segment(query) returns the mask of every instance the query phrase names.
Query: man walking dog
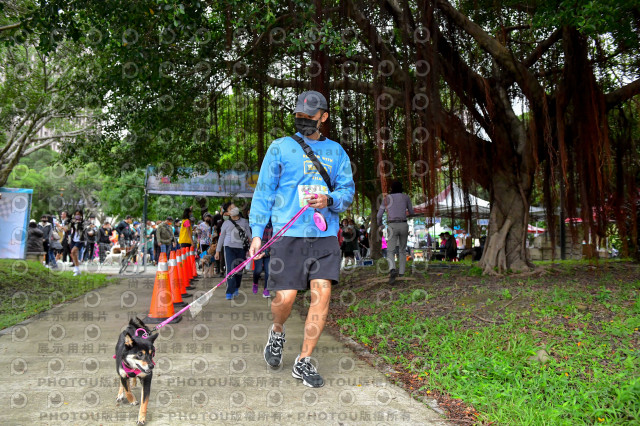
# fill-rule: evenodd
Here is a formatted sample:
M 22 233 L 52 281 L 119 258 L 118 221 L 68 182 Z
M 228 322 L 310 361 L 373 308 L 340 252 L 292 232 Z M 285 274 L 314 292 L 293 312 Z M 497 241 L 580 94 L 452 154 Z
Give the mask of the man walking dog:
M 265 226 L 271 218 L 274 235 L 307 203 L 311 206 L 286 232 L 283 237 L 271 246 L 270 273 L 266 289 L 276 293 L 271 305 L 273 319 L 264 353 L 265 362 L 272 367 L 281 366 L 285 339 L 284 324 L 289 316 L 298 291 L 311 289 L 311 303 L 305 324 L 303 346 L 294 363 L 292 375 L 309 387 L 321 387 L 325 382 L 309 359 L 323 330 L 328 312 L 332 283 L 338 283 L 341 257 L 337 237 L 340 213 L 346 210 L 352 202 L 355 188 L 349 157 L 339 144 L 320 135 L 319 126 L 328 119 L 328 106 L 325 97 L 317 91 L 307 91 L 298 96 L 295 112 L 296 135 L 275 140 L 270 146 L 262 164 L 252 203 L 250 221 L 253 237 L 249 252 L 251 256 L 260 249 Z

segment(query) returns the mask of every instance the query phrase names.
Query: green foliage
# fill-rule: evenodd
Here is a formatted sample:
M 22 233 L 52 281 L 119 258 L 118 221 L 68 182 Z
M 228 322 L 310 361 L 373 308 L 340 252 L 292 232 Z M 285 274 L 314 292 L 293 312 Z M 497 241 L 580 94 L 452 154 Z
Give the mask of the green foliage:
M 423 387 L 411 390 L 419 396 L 436 389 L 479 410 L 478 422 L 501 424 L 634 424 L 640 422 L 640 362 L 638 342 L 640 323 L 640 299 L 638 281 L 605 277 L 607 289 L 595 283 L 574 280 L 575 274 L 569 269 L 543 282 L 539 279 L 522 282 L 501 280 L 497 286 L 481 285 L 476 296 L 462 295 L 461 288 L 469 286 L 469 278 L 462 275 L 446 279 L 453 287 L 446 290 L 437 282 L 428 287 L 440 289 L 421 310 L 409 302 L 413 297 L 412 291 L 394 291 L 391 300 L 381 300 L 373 293 L 360 291 L 358 303 L 336 319 L 342 332 L 359 341 L 396 370 L 422 381 Z M 545 364 L 528 361 L 540 349 L 546 349 L 551 359 Z M 491 312 L 501 312 L 495 324 L 477 321 L 474 315 L 490 318 Z M 592 300 L 607 301 L 604 306 Z M 480 305 L 486 313 L 477 314 Z M 499 309 L 508 303 L 506 311 Z
M 63 210 L 74 210 L 79 208 L 89 212 L 97 213 L 100 203 L 97 193 L 101 188 L 106 178 L 100 174 L 98 166 L 94 164 L 87 164 L 85 168 L 68 173 L 67 169 L 58 163 L 58 154 L 50 149 L 43 149 L 27 157 L 23 157 L 10 176 L 7 185 L 8 187 L 29 188 L 33 189 L 31 217 L 39 221 L 42 214 L 51 214 L 57 216 Z
M 106 217 L 121 217 L 129 215 L 139 218 L 143 217 L 144 183 L 144 170 L 133 170 L 115 178 L 105 175 L 97 164 L 89 163 L 72 171 L 59 163 L 59 154 L 49 149 L 43 149 L 21 160 L 10 175 L 7 187 L 29 188 L 34 190 L 32 201 L 31 218 L 38 220 L 44 214 L 59 215 L 62 210 L 84 209 L 85 213 L 95 213 L 100 221 Z M 180 217 L 185 207 L 197 204 L 193 197 L 177 196 L 154 196 L 149 196 L 148 215 L 149 220 L 164 220 L 167 216 Z M 210 211 L 216 210 L 223 200 L 210 199 Z

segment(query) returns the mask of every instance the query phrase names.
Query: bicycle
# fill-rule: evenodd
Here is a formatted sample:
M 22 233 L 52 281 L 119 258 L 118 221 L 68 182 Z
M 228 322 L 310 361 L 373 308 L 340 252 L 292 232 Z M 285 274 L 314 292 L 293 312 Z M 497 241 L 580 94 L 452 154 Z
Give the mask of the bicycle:
M 129 264 L 129 261 L 133 260 L 135 262 L 140 251 L 140 247 L 141 243 L 137 243 L 129 241 L 127 241 L 124 248 L 125 252 L 125 256 L 122 256 L 120 269 L 118 274 L 122 274 L 127 268 Z

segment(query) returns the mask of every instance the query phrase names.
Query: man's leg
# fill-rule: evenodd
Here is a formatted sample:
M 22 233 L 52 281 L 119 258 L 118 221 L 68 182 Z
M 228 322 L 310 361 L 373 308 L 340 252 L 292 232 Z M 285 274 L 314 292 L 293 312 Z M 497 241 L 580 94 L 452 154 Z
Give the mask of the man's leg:
M 290 315 L 292 308 L 294 302 L 297 294 L 297 290 L 278 290 L 275 297 L 272 302 L 271 306 L 271 310 L 273 317 L 273 331 L 279 333 L 283 331 L 284 324 Z
M 399 274 L 402 275 L 405 273 L 406 263 L 406 251 L 408 236 L 408 224 L 400 224 L 397 231 L 399 243 Z
M 388 224 L 387 227 L 388 232 L 387 245 L 387 260 L 390 271 L 395 269 L 395 254 L 394 250 L 396 246 L 397 235 L 394 228 L 393 228 L 392 224 Z
M 304 358 L 310 356 L 315 348 L 325 325 L 328 313 L 331 294 L 331 280 L 315 279 L 310 282 L 311 298 L 311 302 L 305 324 L 305 329 L 304 338 L 300 358 Z
M 293 303 L 297 294 L 297 290 L 281 290 L 276 292 L 276 296 L 273 300 L 271 307 L 274 322 L 268 333 L 268 340 L 264 350 L 264 358 L 268 365 L 272 367 L 279 367 L 282 363 L 282 352 L 285 341 L 284 324 L 290 315 Z

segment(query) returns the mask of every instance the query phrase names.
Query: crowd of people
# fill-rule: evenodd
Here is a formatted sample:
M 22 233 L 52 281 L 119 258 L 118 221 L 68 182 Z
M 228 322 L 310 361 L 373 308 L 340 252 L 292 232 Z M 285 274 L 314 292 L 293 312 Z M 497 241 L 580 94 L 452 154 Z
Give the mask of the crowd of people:
M 81 209 L 77 210 L 72 217 L 67 211 L 62 211 L 58 217 L 51 214 L 42 215 L 39 223 L 32 219 L 28 228 L 27 252 L 41 256 L 43 264 L 48 268 L 57 269 L 60 262 L 73 266 L 74 276 L 80 273 L 80 265 L 87 262 L 104 264 L 110 252 L 119 253 L 140 244 L 142 238 L 143 228 L 141 222 L 128 215 L 114 226 L 107 219 L 100 224 L 93 213 L 86 219 Z M 202 257 L 209 252 L 216 252 L 211 265 L 215 273 L 222 277 L 229 265 L 239 264 L 245 257 L 251 237 L 251 231 L 246 218 L 248 212 L 241 212 L 233 203 L 225 203 L 216 214 L 205 213 L 200 221 L 196 221 L 191 207 L 185 209 L 178 221 L 169 216 L 162 220 L 146 222 L 144 247 L 140 247 L 140 256 L 146 255 L 152 265 L 156 265 L 162 252 L 169 256 L 170 252 L 185 247 L 196 246 L 198 257 Z M 258 293 L 258 282 L 263 271 L 265 275 L 262 296 L 270 297 L 266 285 L 269 271 L 267 258 L 255 262 L 253 292 Z M 241 276 L 233 276 L 227 294 L 228 298 L 237 297 Z M 268 226 L 264 234 L 265 242 L 271 237 L 272 227 Z
M 82 210 L 76 210 L 72 216 L 66 211 L 62 211 L 58 217 L 50 214 L 41 215 L 40 222 L 31 219 L 28 231 L 28 252 L 41 254 L 46 268 L 57 269 L 60 262 L 73 266 L 74 275 L 78 275 L 80 265 L 89 261 L 104 265 L 108 252 L 124 250 L 140 243 L 143 228 L 141 222 L 128 215 L 113 227 L 108 219 L 99 224 L 94 213 L 85 219 Z M 211 261 L 214 273 L 223 277 L 228 265 L 235 266 L 245 259 L 252 236 L 247 218 L 248 214 L 231 203 L 224 203 L 216 214 L 205 213 L 201 220 L 196 221 L 191 207 L 185 209 L 178 220 L 168 217 L 163 220 L 147 221 L 145 244 L 141 252 L 148 256 L 150 263 L 156 265 L 161 253 L 169 253 L 182 247 L 196 246 L 198 255 L 202 257 L 211 249 Z M 397 217 L 387 218 L 388 226 L 382 236 L 382 254 L 389 261 L 391 275 L 403 276 L 407 258 L 398 253 L 412 253 L 406 238 L 412 239 L 407 230 L 406 213 L 412 213 L 409 209 L 410 200 L 402 191 L 401 183 L 396 183 L 388 197 L 388 205 L 380 207 L 382 212 L 391 205 L 399 212 Z M 361 259 L 370 256 L 369 232 L 364 223 L 358 227 L 353 218 L 344 218 L 341 222 L 337 235 L 342 257 L 342 268 L 356 264 L 356 252 Z M 440 241 L 431 257 L 435 260 L 452 260 L 457 259 L 459 246 L 453 234 L 446 232 L 440 234 Z M 266 288 L 269 272 L 268 258 L 261 258 L 254 262 L 253 292 L 258 294 L 260 277 L 264 271 L 263 297 L 269 297 L 269 292 Z M 227 297 L 232 298 L 237 296 L 241 278 L 238 274 L 230 279 Z M 271 238 L 273 228 L 269 222 L 262 237 L 264 244 Z M 475 260 L 482 252 L 469 247 L 467 251 Z M 394 250 L 387 250 L 388 238 L 395 239 Z M 395 268 L 396 256 L 400 262 L 396 275 Z M 431 236 L 427 235 L 427 246 L 431 248 Z M 404 221 L 400 216 L 405 213 Z M 379 213 L 380 222 L 383 216 Z

